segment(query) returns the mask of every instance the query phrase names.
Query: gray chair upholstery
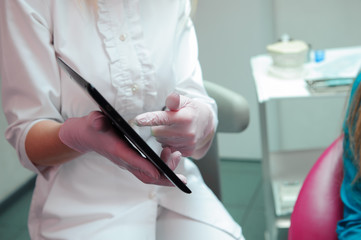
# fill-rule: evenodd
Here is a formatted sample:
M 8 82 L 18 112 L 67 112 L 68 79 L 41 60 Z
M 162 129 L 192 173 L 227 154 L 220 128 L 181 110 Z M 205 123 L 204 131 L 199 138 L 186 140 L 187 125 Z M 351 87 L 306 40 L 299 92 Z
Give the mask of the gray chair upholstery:
M 205 87 L 210 97 L 214 98 L 218 106 L 218 116 L 219 122 L 216 135 L 208 152 L 202 159 L 193 161 L 199 168 L 205 182 L 208 186 L 220 200 L 222 199 L 220 169 L 220 161 L 218 149 L 218 142 L 217 133 L 221 132 L 226 133 L 239 133 L 246 129 L 249 123 L 249 108 L 248 103 L 241 95 L 212 82 L 204 81 Z

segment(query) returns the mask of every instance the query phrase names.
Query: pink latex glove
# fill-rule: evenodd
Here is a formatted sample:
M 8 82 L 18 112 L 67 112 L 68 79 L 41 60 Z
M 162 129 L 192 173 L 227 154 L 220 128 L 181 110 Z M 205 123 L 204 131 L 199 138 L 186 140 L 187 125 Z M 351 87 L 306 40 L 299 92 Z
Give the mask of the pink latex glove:
M 166 106 L 170 111 L 160 111 L 150 112 L 139 115 L 135 118 L 135 121 L 138 126 L 152 126 L 152 135 L 155 136 L 157 141 L 161 143 L 163 148 L 170 148 L 172 152 L 177 151 L 181 152 L 183 156 L 198 159 L 204 156 L 211 144 L 215 130 L 214 128 L 212 111 L 208 105 L 200 101 L 192 99 L 176 93 L 173 93 L 166 98 Z
M 111 124 L 103 113 L 96 111 L 86 116 L 78 118 L 71 118 L 65 121 L 60 130 L 59 137 L 62 142 L 69 147 L 77 151 L 82 153 L 94 151 L 107 158 L 120 167 L 129 171 L 144 183 L 168 186 L 174 186 L 167 178 L 160 174 L 156 167 L 146 159 L 140 156 L 137 151 L 132 148 L 126 140 L 124 140 L 115 133 Z M 178 152 L 173 152 L 173 154 L 169 148 L 164 148 L 160 156 L 173 171 L 176 168 L 181 158 L 181 154 Z M 185 176 L 178 175 L 183 182 L 186 182 Z

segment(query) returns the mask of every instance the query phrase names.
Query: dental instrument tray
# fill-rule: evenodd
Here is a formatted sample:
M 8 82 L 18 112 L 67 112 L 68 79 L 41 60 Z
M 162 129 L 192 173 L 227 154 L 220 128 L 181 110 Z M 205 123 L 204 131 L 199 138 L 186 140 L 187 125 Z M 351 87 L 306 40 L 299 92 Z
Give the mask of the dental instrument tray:
M 190 194 L 191 191 L 179 178 L 151 148 L 136 132 L 111 105 L 89 82 L 84 79 L 70 67 L 60 58 L 58 57 L 58 62 L 63 69 L 69 74 L 71 78 L 77 82 L 92 98 L 98 105 L 103 113 L 109 118 L 117 132 L 118 132 L 121 138 L 129 142 L 129 145 L 135 149 L 142 157 L 147 159 L 166 177 L 176 186 L 181 190 L 186 193 Z
M 322 79 L 305 79 L 308 88 L 313 92 L 342 92 L 349 91 L 350 88 L 355 78 L 351 78 L 347 77 L 345 78 L 332 78 L 326 79 L 328 78 Z

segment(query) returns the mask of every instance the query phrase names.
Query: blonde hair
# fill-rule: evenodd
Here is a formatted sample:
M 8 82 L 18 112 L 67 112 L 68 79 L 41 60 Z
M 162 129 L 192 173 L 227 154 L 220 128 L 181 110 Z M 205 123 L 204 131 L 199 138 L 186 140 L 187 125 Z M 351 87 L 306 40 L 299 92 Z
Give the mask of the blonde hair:
M 191 18 L 195 18 L 193 17 L 195 16 L 198 4 L 198 0 L 190 0 L 191 4 L 191 12 L 190 14 Z
M 349 137 L 350 145 L 352 151 L 354 155 L 354 162 L 357 167 L 358 167 L 358 172 L 357 177 L 358 179 L 361 175 L 360 163 L 361 149 L 361 116 L 360 118 L 361 110 L 360 104 L 361 100 L 361 86 L 359 87 L 358 87 L 354 94 L 353 98 L 350 105 L 349 114 L 347 120 L 347 125 L 349 133 Z

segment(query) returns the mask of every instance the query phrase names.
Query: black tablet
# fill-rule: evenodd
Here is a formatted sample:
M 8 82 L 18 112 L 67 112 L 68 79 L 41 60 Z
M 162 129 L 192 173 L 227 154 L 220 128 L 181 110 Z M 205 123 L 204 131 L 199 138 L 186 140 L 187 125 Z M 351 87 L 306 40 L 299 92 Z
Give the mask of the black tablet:
M 149 160 L 153 165 L 157 167 L 161 174 L 165 175 L 171 182 L 181 190 L 186 193 L 191 193 L 191 191 L 179 178 L 165 163 L 149 146 L 123 118 L 93 86 L 89 82 L 84 79 L 64 62 L 61 58 L 58 58 L 58 62 L 62 68 L 66 70 L 72 79 L 76 81 L 94 100 L 98 105 L 103 113 L 109 118 L 116 130 L 120 135 L 123 139 L 127 140 L 134 149 L 143 157 Z

